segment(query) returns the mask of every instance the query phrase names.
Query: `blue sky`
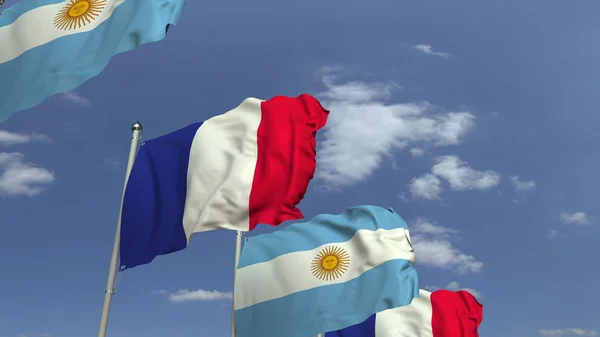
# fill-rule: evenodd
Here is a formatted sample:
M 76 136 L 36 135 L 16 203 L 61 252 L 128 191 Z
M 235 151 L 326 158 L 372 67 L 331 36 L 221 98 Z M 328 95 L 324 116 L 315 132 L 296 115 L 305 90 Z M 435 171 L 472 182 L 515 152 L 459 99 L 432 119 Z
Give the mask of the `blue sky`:
M 570 1 L 380 1 L 212 1 L 189 1 L 180 22 L 164 40 L 115 57 L 103 73 L 72 92 L 53 97 L 37 107 L 17 114 L 0 126 L 0 288 L 0 337 L 90 337 L 97 331 L 129 145 L 131 124 L 137 120 L 143 123 L 145 140 L 230 110 L 248 96 L 266 99 L 276 95 L 314 94 L 331 112 L 328 127 L 319 133 L 318 171 L 300 208 L 308 219 L 320 213 L 341 213 L 348 205 L 373 204 L 393 208 L 411 224 L 422 287 L 470 288 L 484 305 L 483 337 L 596 336 L 600 329 L 598 247 L 599 155 L 599 74 L 600 45 L 597 41 L 599 3 L 591 0 Z M 109 337 L 228 336 L 231 305 L 227 292 L 231 292 L 235 233 L 217 230 L 195 236 L 189 248 L 124 273 L 113 301 Z M 271 228 L 259 228 L 256 233 L 267 233 Z

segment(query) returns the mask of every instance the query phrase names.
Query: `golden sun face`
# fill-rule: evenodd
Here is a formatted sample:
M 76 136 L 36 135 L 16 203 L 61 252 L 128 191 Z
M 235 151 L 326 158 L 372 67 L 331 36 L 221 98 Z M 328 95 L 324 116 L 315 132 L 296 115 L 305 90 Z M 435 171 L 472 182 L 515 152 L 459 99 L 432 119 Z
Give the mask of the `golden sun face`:
M 65 30 L 71 30 L 83 27 L 96 19 L 105 7 L 106 5 L 106 0 L 71 0 L 69 4 L 62 8 L 54 19 L 54 24 L 58 29 Z
M 337 279 L 347 271 L 350 263 L 350 256 L 345 250 L 337 246 L 328 246 L 319 252 L 313 260 L 311 264 L 311 270 L 314 276 L 323 281 L 329 281 Z

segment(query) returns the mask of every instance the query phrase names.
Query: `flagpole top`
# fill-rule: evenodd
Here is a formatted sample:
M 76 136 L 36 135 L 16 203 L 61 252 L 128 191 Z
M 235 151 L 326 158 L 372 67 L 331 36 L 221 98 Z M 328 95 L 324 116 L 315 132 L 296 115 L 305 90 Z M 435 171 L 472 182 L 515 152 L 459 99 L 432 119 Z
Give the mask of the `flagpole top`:
M 134 130 L 135 131 L 142 131 L 143 127 L 141 123 L 137 122 L 133 124 L 131 128 L 133 133 Z

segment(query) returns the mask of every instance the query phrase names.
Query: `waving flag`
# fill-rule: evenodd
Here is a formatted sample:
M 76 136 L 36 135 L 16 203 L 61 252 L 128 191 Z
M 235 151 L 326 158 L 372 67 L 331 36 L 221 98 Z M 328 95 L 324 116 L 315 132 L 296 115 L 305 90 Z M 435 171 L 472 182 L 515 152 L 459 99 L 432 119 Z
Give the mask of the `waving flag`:
M 360 206 L 351 208 L 341 215 L 319 215 L 309 222 L 293 224 L 276 232 L 249 238 L 242 251 L 235 280 L 234 306 L 237 337 L 305 337 L 336 330 L 360 323 L 376 312 L 409 304 L 418 293 L 418 277 L 413 265 L 415 258 L 407 227 L 403 219 L 393 211 L 374 206 Z
M 6 120 L 15 112 L 35 106 L 51 96 L 77 87 L 98 74 L 106 67 L 113 55 L 131 50 L 142 44 L 158 41 L 164 38 L 168 25 L 177 23 L 184 6 L 184 0 L 22 0 L 4 11 L 0 18 L 0 123 Z
M 362 323 L 340 330 L 326 333 L 324 337 L 479 337 L 478 329 L 483 317 L 482 307 L 472 295 L 465 291 L 457 291 L 439 290 L 432 293 L 420 289 L 420 296 L 414 299 L 410 305 L 380 312 L 370 317 Z
M 121 270 L 150 262 L 157 256 L 180 250 L 186 247 L 193 233 L 218 229 L 250 231 L 259 223 L 275 226 L 286 220 L 302 218 L 302 214 L 295 206 L 301 201 L 314 174 L 316 163 L 316 132 L 325 125 L 328 113 L 314 97 L 302 95 L 295 98 L 278 96 L 266 101 L 253 98 L 246 99 L 237 108 L 201 123 L 194 124 L 164 136 L 144 142 L 141 147 L 129 177 L 123 201 L 120 250 Z

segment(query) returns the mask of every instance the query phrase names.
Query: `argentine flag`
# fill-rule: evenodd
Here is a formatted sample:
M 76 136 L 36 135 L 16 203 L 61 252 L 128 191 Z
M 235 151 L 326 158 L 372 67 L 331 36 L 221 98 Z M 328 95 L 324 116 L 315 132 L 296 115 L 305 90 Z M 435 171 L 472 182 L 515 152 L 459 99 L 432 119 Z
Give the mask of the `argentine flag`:
M 158 41 L 164 38 L 168 25 L 177 23 L 184 6 L 184 0 L 22 0 L 0 14 L 0 122 L 6 121 L 15 112 L 36 106 L 52 95 L 74 89 L 99 73 L 106 67 L 113 55 L 131 50 L 145 43 Z
M 338 330 L 363 322 L 374 313 L 410 304 L 419 291 L 418 276 L 414 268 L 415 256 L 405 221 L 394 211 L 375 206 L 358 206 L 338 215 L 320 215 L 305 223 L 297 223 L 272 233 L 249 238 L 243 248 L 235 278 L 234 305 L 237 337 L 311 337 L 321 333 Z

